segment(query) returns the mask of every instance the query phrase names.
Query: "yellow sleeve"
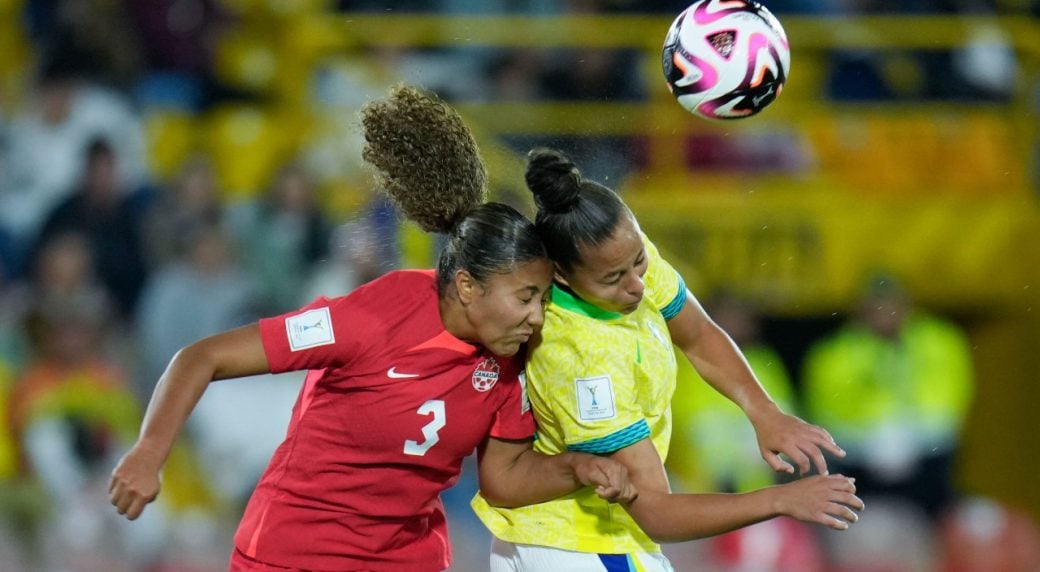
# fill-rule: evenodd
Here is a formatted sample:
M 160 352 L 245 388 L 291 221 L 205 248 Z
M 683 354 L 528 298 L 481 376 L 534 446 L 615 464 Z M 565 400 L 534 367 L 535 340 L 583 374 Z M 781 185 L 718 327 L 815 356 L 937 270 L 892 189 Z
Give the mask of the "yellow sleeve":
M 613 337 L 590 335 L 581 339 L 563 339 L 553 343 L 543 344 L 533 351 L 528 364 L 532 402 L 540 428 L 557 434 L 550 436 L 563 444 L 568 450 L 600 454 L 613 452 L 650 436 L 650 428 L 639 405 L 634 385 L 634 373 L 636 344 L 633 340 L 631 352 L 612 343 Z
M 669 320 L 679 313 L 686 301 L 686 286 L 681 276 L 660 254 L 656 246 L 644 233 L 642 236 L 648 260 L 647 272 L 644 277 L 646 289 L 646 297 L 650 304 L 660 311 L 665 319 Z

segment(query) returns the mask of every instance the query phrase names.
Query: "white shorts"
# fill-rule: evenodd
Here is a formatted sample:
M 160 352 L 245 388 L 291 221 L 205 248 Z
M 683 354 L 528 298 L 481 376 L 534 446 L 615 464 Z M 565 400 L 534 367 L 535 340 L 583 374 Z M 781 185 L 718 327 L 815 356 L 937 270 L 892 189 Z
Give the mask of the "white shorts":
M 555 548 L 513 543 L 493 538 L 490 562 L 490 572 L 675 572 L 664 554 L 656 553 L 604 554 L 577 552 Z

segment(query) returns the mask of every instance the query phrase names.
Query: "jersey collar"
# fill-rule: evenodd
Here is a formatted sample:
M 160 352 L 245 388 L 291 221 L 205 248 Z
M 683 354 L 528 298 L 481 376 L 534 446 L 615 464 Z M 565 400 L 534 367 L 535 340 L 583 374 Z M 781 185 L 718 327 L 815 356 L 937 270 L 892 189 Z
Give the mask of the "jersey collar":
M 623 314 L 605 310 L 582 299 L 567 288 L 554 283 L 552 289 L 552 303 L 562 308 L 587 317 L 599 320 L 613 320 L 623 317 Z

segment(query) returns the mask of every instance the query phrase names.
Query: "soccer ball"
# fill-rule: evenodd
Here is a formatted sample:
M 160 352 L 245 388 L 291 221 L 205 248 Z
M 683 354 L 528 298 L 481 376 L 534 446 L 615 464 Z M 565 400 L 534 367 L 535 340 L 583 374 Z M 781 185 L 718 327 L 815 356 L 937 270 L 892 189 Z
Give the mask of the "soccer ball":
M 752 0 L 699 0 L 691 5 L 676 18 L 668 31 L 662 52 L 663 68 L 669 89 L 685 109 L 704 118 L 722 120 L 745 118 L 760 112 L 778 96 L 787 79 L 790 63 L 789 43 L 781 24 L 764 6 Z

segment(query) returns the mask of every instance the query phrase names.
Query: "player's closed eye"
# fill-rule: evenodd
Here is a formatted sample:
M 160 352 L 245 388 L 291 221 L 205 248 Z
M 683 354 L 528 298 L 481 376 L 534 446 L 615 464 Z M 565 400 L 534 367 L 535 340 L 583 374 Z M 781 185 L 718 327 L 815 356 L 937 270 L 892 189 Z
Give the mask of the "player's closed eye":
M 635 264 L 636 268 L 640 270 L 639 271 L 640 276 L 644 276 L 648 268 L 647 259 L 644 253 L 636 260 Z

